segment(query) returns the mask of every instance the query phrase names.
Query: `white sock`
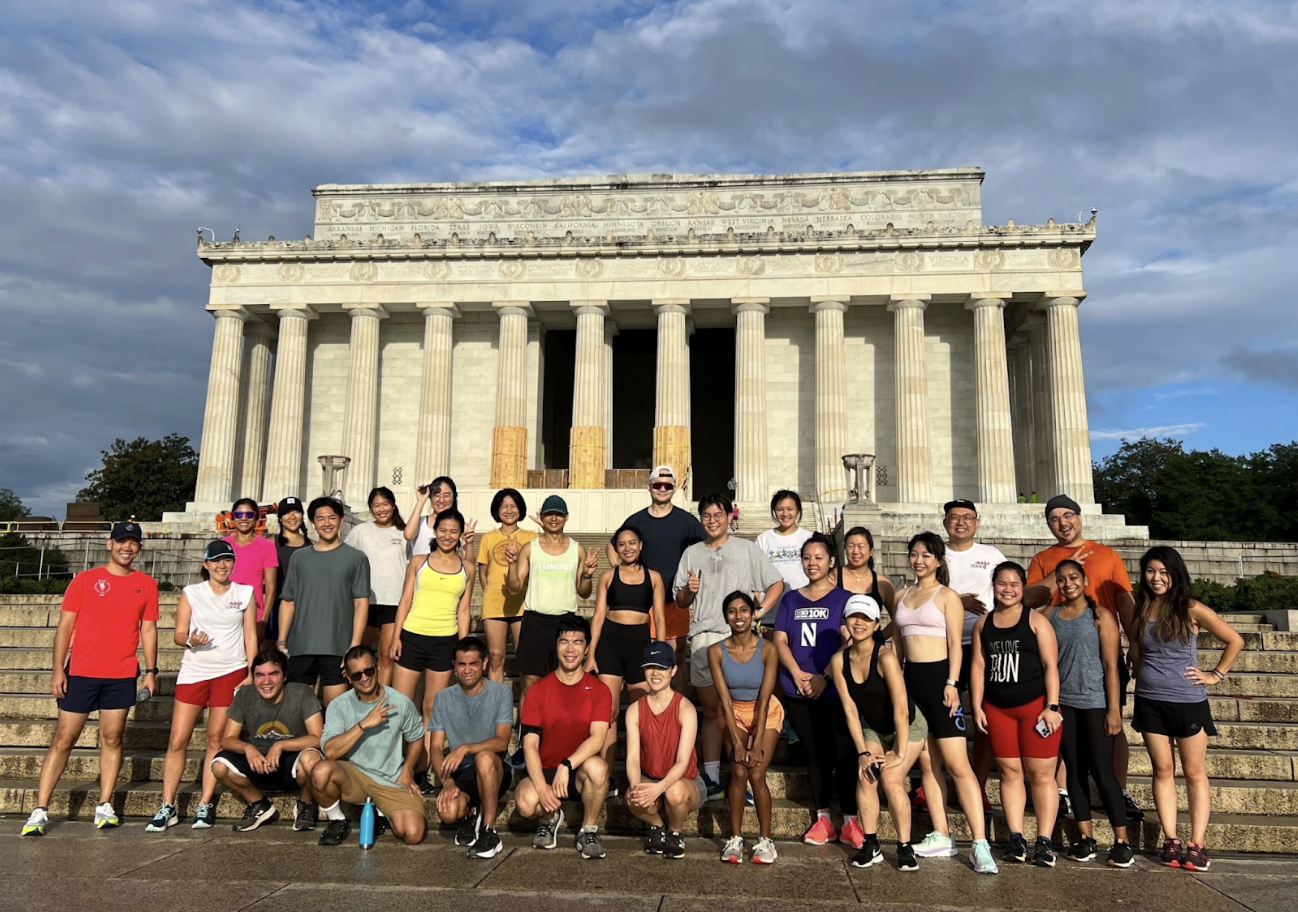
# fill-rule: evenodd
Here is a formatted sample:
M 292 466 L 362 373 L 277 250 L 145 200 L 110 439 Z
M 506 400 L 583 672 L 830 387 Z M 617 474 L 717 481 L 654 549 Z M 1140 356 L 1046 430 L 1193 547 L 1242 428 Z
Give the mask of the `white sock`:
M 844 814 L 844 826 L 846 826 L 850 823 L 855 824 L 857 820 L 857 815 L 848 815 Z M 825 814 L 827 818 L 829 814 Z
M 831 816 L 830 811 L 817 811 L 818 818 L 826 820 L 830 820 Z
M 583 825 L 580 830 L 582 834 L 588 832 L 593 833 L 597 833 L 598 829 L 597 825 Z
M 347 819 L 341 809 L 341 799 L 330 806 L 320 810 L 330 821 L 344 821 Z
M 716 761 L 705 761 L 704 766 L 705 776 L 713 783 L 720 783 L 720 760 Z

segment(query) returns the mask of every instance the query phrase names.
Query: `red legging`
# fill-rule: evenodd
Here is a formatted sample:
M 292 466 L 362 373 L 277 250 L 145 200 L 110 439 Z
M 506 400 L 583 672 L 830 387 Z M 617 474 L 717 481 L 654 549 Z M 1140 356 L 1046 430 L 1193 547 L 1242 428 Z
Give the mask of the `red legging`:
M 989 740 L 995 757 L 1008 759 L 1019 758 L 1049 759 L 1058 757 L 1062 730 L 1057 730 L 1044 739 L 1035 729 L 1037 720 L 1045 706 L 1045 695 L 1033 701 L 1013 708 L 1001 708 L 984 701 L 983 709 L 986 716 Z

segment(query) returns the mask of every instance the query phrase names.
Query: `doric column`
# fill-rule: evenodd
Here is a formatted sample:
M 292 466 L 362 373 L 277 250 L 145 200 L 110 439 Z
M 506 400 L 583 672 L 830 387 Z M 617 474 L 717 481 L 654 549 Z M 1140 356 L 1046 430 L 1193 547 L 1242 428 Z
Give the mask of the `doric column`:
M 613 422 L 614 418 L 613 401 L 613 339 L 619 332 L 617 324 L 611 320 L 605 319 L 604 324 L 604 338 L 605 376 L 607 380 L 607 386 L 605 396 L 605 420 L 604 424 L 606 432 L 605 469 L 613 469 Z
M 1034 487 L 1028 494 L 1035 491 L 1043 503 L 1059 491 L 1056 483 L 1054 459 L 1050 363 L 1046 319 L 1040 312 L 1028 312 L 1021 327 L 1028 333 L 1030 362 L 1029 370 L 1032 401 L 1033 429 L 1035 463 L 1033 477 Z
M 417 439 L 416 466 L 416 483 L 422 485 L 438 475 L 450 473 L 453 320 L 461 315 L 453 302 L 428 302 L 417 305 L 424 317 L 423 365 Z
M 571 305 L 577 317 L 577 323 L 572 422 L 570 437 L 569 488 L 604 488 L 604 476 L 607 442 L 607 402 L 610 392 L 609 362 L 605 352 L 605 319 L 609 310 L 605 301 L 573 301 Z
M 351 313 L 350 354 L 343 422 L 341 452 L 352 459 L 346 472 L 344 496 L 349 504 L 361 506 L 375 482 L 375 464 L 377 445 L 377 402 L 379 367 L 379 341 L 380 321 L 389 315 L 377 302 L 342 306 Z
M 732 298 L 732 310 L 736 317 L 736 390 L 734 464 L 736 486 L 735 501 L 747 503 L 764 502 L 768 496 L 767 476 L 768 440 L 765 373 L 765 317 L 769 310 L 769 298 Z
M 301 497 L 302 449 L 304 426 L 304 412 L 308 322 L 319 315 L 310 307 L 303 305 L 283 308 L 271 307 L 280 315 L 270 419 L 267 440 L 267 451 L 263 499 L 269 502 L 291 495 Z
M 1058 489 L 1080 503 L 1094 503 L 1091 455 L 1078 318 L 1078 307 L 1085 293 L 1078 292 L 1066 295 L 1048 295 L 1038 306 L 1046 312 L 1050 362 L 1054 462 Z
M 690 372 L 686 322 L 690 311 L 690 299 L 666 299 L 652 301 L 657 321 L 657 354 L 655 418 L 653 460 L 655 466 L 664 464 L 672 467 L 682 485 L 691 460 L 689 411 L 690 405 Z
M 1033 418 L 1033 393 L 1031 383 L 1031 352 L 1029 339 L 1026 333 L 1016 332 L 1009 337 L 1011 403 L 1013 411 L 1012 422 L 1015 456 L 1017 490 L 1025 496 L 1036 489 L 1035 478 L 1035 422 Z
M 1004 305 L 1009 293 L 982 293 L 972 297 L 966 307 L 974 312 L 976 401 L 979 495 L 983 503 L 1012 503 L 1016 501 L 1015 468 L 1006 342 L 1004 327 Z
M 898 501 L 904 503 L 929 503 L 932 499 L 932 451 L 929 427 L 928 388 L 925 366 L 924 314 L 929 296 L 904 295 L 895 297 L 888 306 L 895 316 L 895 394 Z
M 253 319 L 245 322 L 244 333 L 247 351 L 247 368 L 246 403 L 244 411 L 244 442 L 241 477 L 238 497 L 250 497 L 261 501 L 268 497 L 262 491 L 265 463 L 271 348 L 274 330 L 261 320 Z
M 817 499 L 829 514 L 829 506 L 845 503 L 847 496 L 846 473 L 841 460 L 847 449 L 847 405 L 845 375 L 844 316 L 847 309 L 846 297 L 812 297 L 810 310 L 815 316 L 816 341 L 815 356 L 815 439 Z
M 197 482 L 194 500 L 199 503 L 226 503 L 231 501 L 239 408 L 240 375 L 243 350 L 243 324 L 252 316 L 241 307 L 208 306 L 216 319 L 209 373 Z
M 527 454 L 527 426 L 526 356 L 528 319 L 533 313 L 528 301 L 497 301 L 492 304 L 500 318 L 495 426 L 493 430 L 491 486 L 520 488 L 526 486 Z

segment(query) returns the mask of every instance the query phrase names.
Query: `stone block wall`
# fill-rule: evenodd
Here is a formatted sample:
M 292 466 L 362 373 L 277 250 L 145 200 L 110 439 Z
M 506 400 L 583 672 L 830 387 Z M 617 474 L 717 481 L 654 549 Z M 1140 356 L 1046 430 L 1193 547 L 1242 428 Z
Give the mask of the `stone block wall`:
M 492 435 L 495 418 L 496 386 L 498 355 L 499 319 L 492 313 L 468 312 L 455 321 L 454 327 L 451 456 L 451 475 L 460 487 L 487 486 L 490 482 Z
M 303 447 L 299 491 L 303 497 L 311 498 L 321 490 L 322 472 L 316 457 L 340 452 L 350 354 L 350 318 L 343 313 L 326 313 L 308 323 L 307 357 L 305 387 Z M 287 493 L 276 493 L 268 497 L 278 498 Z
M 417 463 L 416 444 L 422 381 L 424 319 L 421 313 L 395 312 L 380 324 L 379 364 L 380 368 L 378 430 L 378 453 L 376 463 L 376 485 L 387 486 L 398 492 L 420 482 L 414 476 Z M 365 493 L 349 488 L 349 498 L 354 507 L 363 508 Z M 400 467 L 401 484 L 394 484 L 394 471 Z
M 815 489 L 815 329 L 813 316 L 804 308 L 773 307 L 766 318 L 765 335 L 768 455 L 767 478 L 770 489 L 792 488 L 805 496 Z

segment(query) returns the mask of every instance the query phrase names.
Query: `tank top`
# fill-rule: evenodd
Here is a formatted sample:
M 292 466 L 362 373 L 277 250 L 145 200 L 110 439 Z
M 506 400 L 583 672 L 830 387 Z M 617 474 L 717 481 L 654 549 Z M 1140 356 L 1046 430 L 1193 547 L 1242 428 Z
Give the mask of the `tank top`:
M 1095 609 L 1090 608 L 1072 620 L 1060 618 L 1060 605 L 1051 610 L 1049 618 L 1058 644 L 1058 665 L 1060 681 L 1060 704 L 1079 709 L 1103 709 L 1107 707 L 1104 685 L 1104 673 L 1099 632 L 1096 627 Z
M 987 616 L 981 634 L 981 641 L 987 657 L 985 672 L 985 700 L 996 707 L 1013 708 L 1032 702 L 1045 694 L 1044 671 L 1041 663 L 1037 636 L 1031 629 L 1031 610 L 1022 606 L 1018 623 L 1009 629 L 996 627 L 994 613 Z
M 190 608 L 190 632 L 202 630 L 211 640 L 206 644 L 184 650 L 176 684 L 187 684 L 207 681 L 247 667 L 248 661 L 243 635 L 244 611 L 256 599 L 251 585 L 231 583 L 227 592 L 217 595 L 208 581 L 186 586 L 184 593 Z
M 644 580 L 638 584 L 628 584 L 623 582 L 620 576 L 621 566 L 615 566 L 607 592 L 607 607 L 609 611 L 633 611 L 647 614 L 651 612 L 653 605 L 653 587 L 649 570 L 643 566 Z
M 638 699 L 639 716 L 641 772 L 646 776 L 658 780 L 663 779 L 676 763 L 681 736 L 681 724 L 679 718 L 679 706 L 683 696 L 679 693 L 674 693 L 671 702 L 661 715 L 655 714 L 649 706 L 647 695 Z M 698 776 L 697 754 L 695 749 L 691 748 L 688 766 L 682 777 L 686 780 L 692 780 Z
M 528 582 L 524 604 L 525 610 L 548 615 L 559 615 L 577 611 L 576 575 L 579 557 L 579 543 L 570 535 L 567 549 L 560 555 L 551 555 L 542 548 L 539 539 L 531 541 Z
M 723 677 L 731 699 L 735 701 L 754 701 L 758 699 L 765 672 L 761 648 L 762 644 L 760 639 L 750 659 L 742 663 L 732 658 L 723 641 L 721 645 L 721 656 Z
M 1206 690 L 1203 685 L 1190 682 L 1185 676 L 1186 667 L 1197 666 L 1197 638 L 1192 635 L 1188 643 L 1177 640 L 1163 641 L 1155 634 L 1156 621 L 1147 622 L 1140 644 L 1141 661 L 1136 682 L 1135 695 L 1139 697 L 1154 700 L 1181 703 L 1199 703 L 1207 699 Z
M 919 606 L 913 609 L 906 607 L 904 600 L 905 594 L 898 598 L 893 616 L 902 637 L 917 635 L 924 635 L 946 639 L 947 631 L 945 612 L 935 603 L 937 594 L 942 590 L 938 588 L 929 599 Z
M 458 572 L 444 573 L 432 568 L 426 559 L 417 574 L 411 607 L 403 625 L 403 630 L 420 635 L 438 637 L 454 636 L 458 634 L 457 608 L 467 584 L 467 576 L 462 560 Z
M 856 707 L 860 718 L 866 725 L 882 736 L 894 733 L 896 728 L 894 718 L 894 707 L 891 694 L 886 681 L 878 669 L 878 654 L 882 645 L 874 643 L 865 680 L 859 683 L 855 678 L 849 653 L 845 652 L 843 658 L 844 672 L 848 693 Z M 913 724 L 915 717 L 914 704 L 908 695 L 908 720 Z

